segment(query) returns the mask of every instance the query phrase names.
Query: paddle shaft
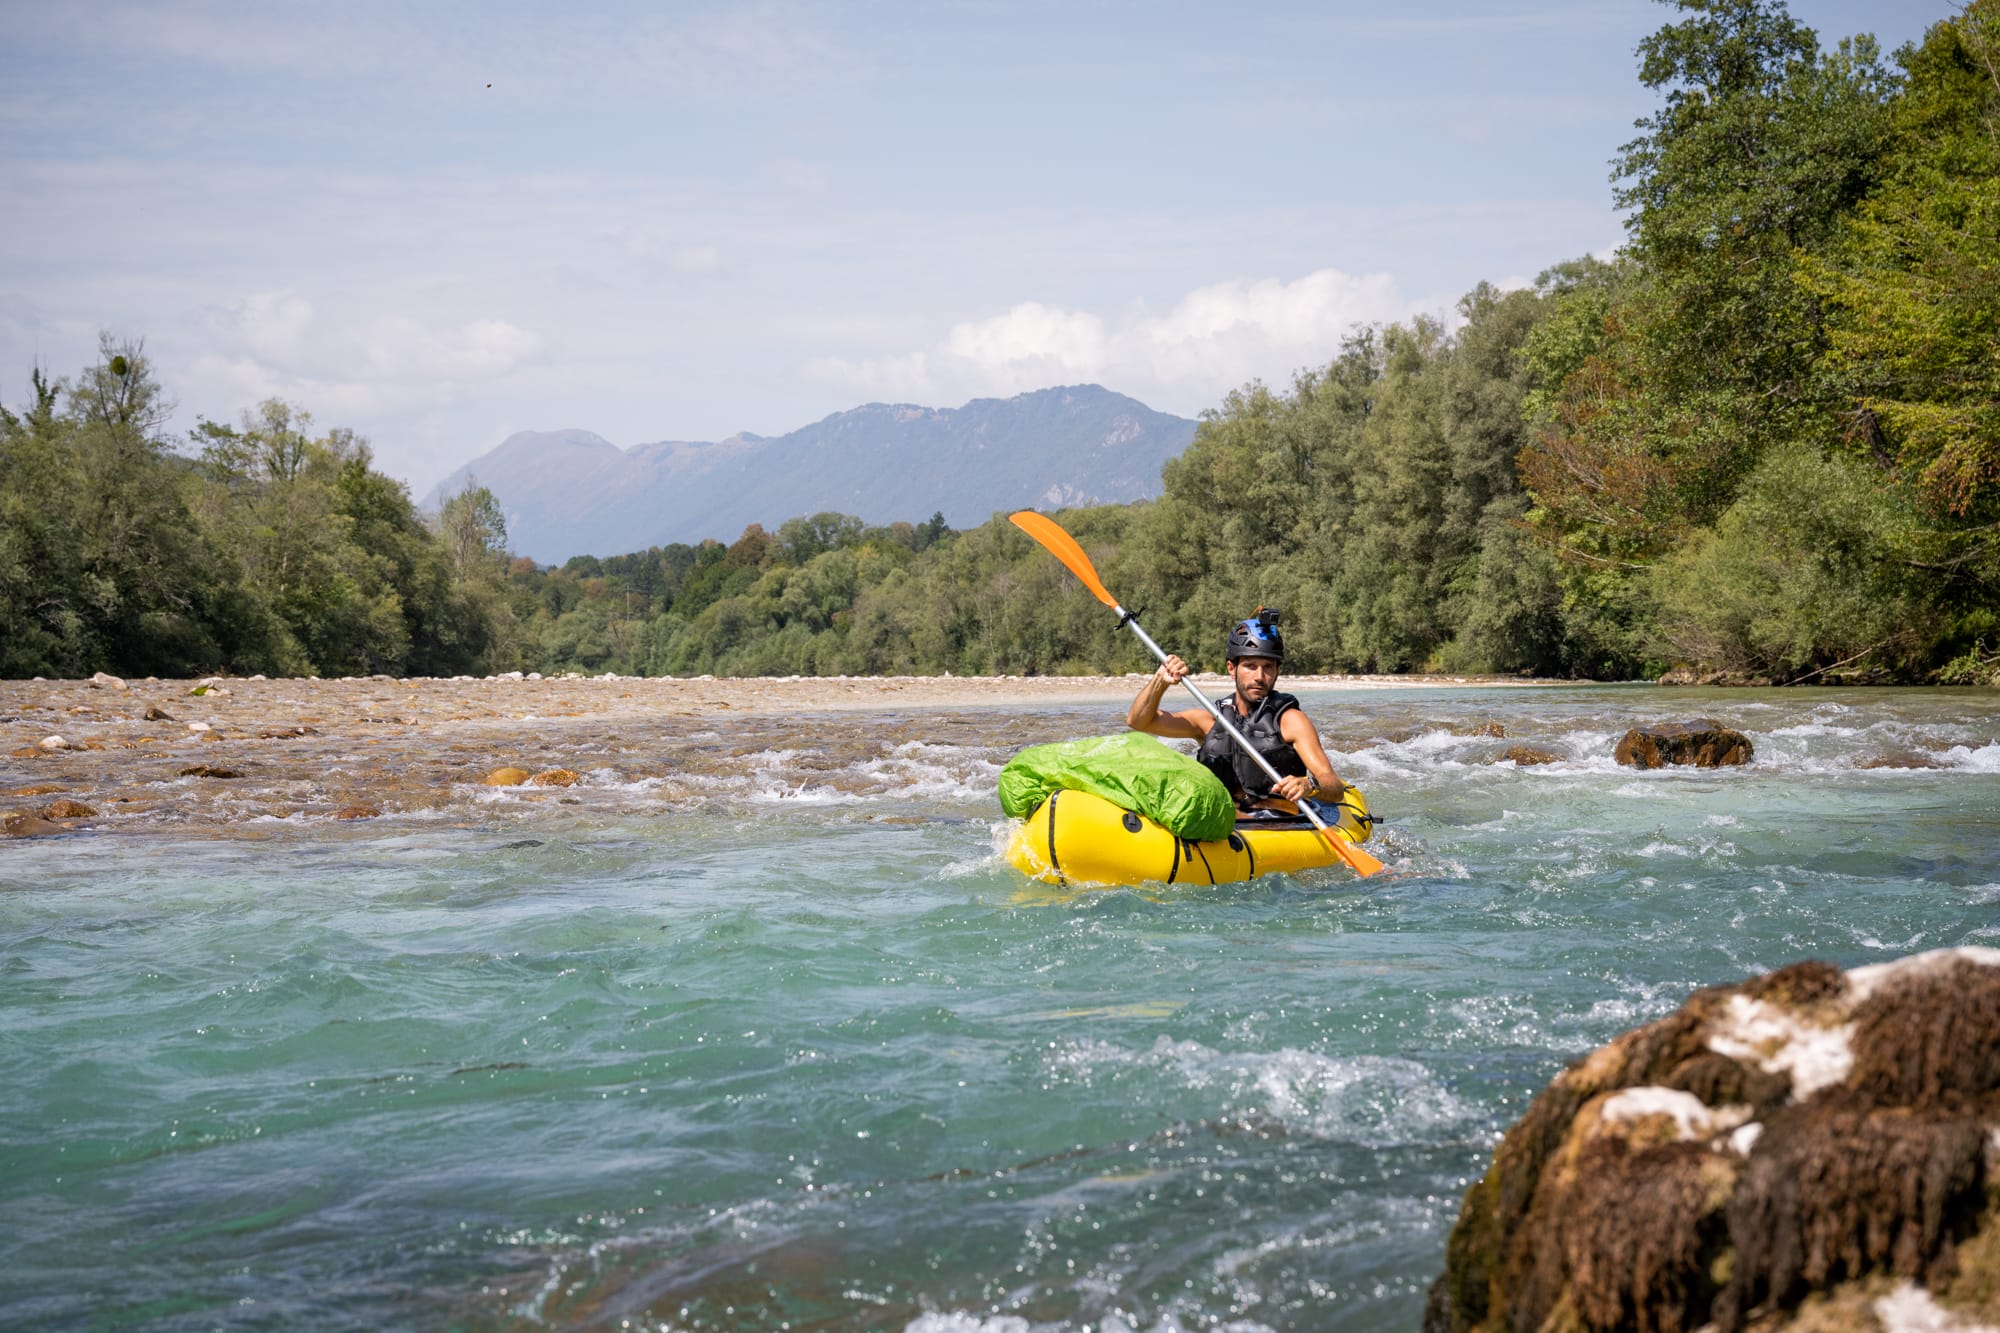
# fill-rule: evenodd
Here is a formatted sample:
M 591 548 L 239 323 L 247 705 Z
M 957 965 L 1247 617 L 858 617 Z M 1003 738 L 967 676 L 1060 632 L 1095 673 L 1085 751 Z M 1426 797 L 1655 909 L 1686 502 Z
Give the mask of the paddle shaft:
M 1010 514 L 1010 521 L 1049 551 L 1105 605 L 1118 613 L 1121 625 L 1128 625 L 1162 665 L 1168 657 L 1102 584 L 1088 555 L 1068 532 L 1050 518 L 1029 509 Z M 1297 804 L 1331 850 L 1351 868 L 1364 878 L 1383 869 L 1382 863 L 1329 828 L 1310 803 L 1302 801 Z M 1184 677 L 1182 683 L 1235 741 L 1276 784 L 1282 780 L 1270 763 L 1250 745 L 1240 731 L 1223 716 L 1218 707 Z
M 1283 780 L 1273 767 L 1247 740 L 1237 728 L 1223 715 L 1218 706 L 1187 678 L 1183 677 L 1180 682 L 1237 744 L 1275 784 Z M 1163 666 L 1169 657 L 1122 606 L 1113 606 L 1122 620 Z M 1320 832 L 1330 838 L 1336 835 L 1308 802 L 1302 800 L 1297 803 L 1299 809 Z

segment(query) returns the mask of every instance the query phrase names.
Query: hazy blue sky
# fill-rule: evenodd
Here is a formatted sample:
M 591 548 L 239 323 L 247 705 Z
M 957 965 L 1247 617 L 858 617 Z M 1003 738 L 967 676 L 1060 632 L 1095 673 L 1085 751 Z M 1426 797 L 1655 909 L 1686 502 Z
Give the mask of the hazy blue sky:
M 1254 376 L 1275 384 L 1329 357 L 1351 324 L 1446 309 L 1478 280 L 1519 284 L 1554 262 L 1619 244 L 1606 163 L 1654 101 L 1636 81 L 1635 44 L 1675 12 L 1644 0 L 1194 5 L 1122 3 L 230 4 L 57 5 L 0 0 L 0 169 L 8 185 L 0 246 L 0 400 L 18 406 L 35 362 L 67 375 L 91 359 L 98 330 L 143 336 L 188 425 L 278 395 L 371 437 L 383 468 L 422 489 L 517 429 L 583 426 L 619 443 L 781 433 L 866 400 L 951 404 L 1050 384 L 1095 381 L 1191 416 Z M 1891 51 L 1952 10 L 1948 0 L 1795 0 L 1824 43 L 1869 30 Z

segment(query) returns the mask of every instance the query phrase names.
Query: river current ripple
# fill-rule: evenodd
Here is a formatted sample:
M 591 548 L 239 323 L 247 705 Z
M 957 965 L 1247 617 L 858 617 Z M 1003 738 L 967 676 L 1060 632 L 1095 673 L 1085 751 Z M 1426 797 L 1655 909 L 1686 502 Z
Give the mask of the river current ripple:
M 7 1326 L 793 1329 L 1001 1333 L 1414 1328 L 1463 1192 L 1534 1092 L 1568 1061 L 1710 985 L 1813 956 L 1847 967 L 1943 946 L 2000 943 L 2000 735 L 1990 691 L 1560 689 L 1301 691 L 1341 768 L 1387 821 L 1375 847 L 1391 872 L 1363 885 L 1339 870 L 1210 889 L 1051 892 L 1005 867 L 994 776 L 1020 743 L 1115 730 L 1123 707 L 922 709 L 624 731 L 569 790 L 456 787 L 363 822 L 297 817 L 310 800 L 275 783 L 245 796 L 229 827 L 176 820 L 169 798 L 104 830 L 0 844 L 0 1322 Z M 1738 770 L 1631 772 L 1609 758 L 1628 724 L 1710 714 L 1752 736 L 1757 760 Z M 1500 758 L 1515 743 L 1557 756 L 1529 767 Z

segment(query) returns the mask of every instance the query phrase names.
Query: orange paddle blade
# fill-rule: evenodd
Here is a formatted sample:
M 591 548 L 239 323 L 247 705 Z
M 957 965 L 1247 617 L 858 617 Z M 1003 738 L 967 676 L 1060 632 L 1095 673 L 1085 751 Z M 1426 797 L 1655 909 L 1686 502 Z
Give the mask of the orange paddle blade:
M 1102 602 L 1109 607 L 1117 608 L 1120 603 L 1103 587 L 1089 558 L 1076 541 L 1060 526 L 1044 515 L 1031 510 L 1014 512 L 1009 520 L 1046 548 Z
M 1332 850 L 1360 877 L 1367 877 L 1384 870 L 1384 864 L 1379 860 L 1352 843 L 1331 828 L 1322 828 L 1322 836 Z

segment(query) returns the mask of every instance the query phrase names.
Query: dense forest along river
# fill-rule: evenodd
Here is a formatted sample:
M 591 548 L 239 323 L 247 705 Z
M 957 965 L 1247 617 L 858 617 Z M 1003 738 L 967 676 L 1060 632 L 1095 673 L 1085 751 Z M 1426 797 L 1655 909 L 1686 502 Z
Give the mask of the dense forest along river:
M 1304 691 L 1341 768 L 1388 822 L 1375 845 L 1391 873 L 1362 884 L 1341 870 L 1211 889 L 1060 892 L 1027 883 L 999 860 L 998 768 L 1020 743 L 1115 730 L 1123 705 L 853 713 L 693 731 L 687 718 L 626 728 L 626 750 L 655 752 L 654 772 L 588 767 L 565 794 L 456 785 L 431 809 L 354 822 L 250 814 L 227 836 L 141 815 L 100 830 L 0 844 L 0 1320 L 11 1329 L 74 1326 L 1032 1330 L 1375 1329 L 1415 1326 L 1464 1190 L 1531 1095 L 1569 1060 L 1713 984 L 1811 956 L 1850 966 L 1943 946 L 2000 943 L 2000 728 L 1990 691 L 1554 689 Z M 1753 737 L 1757 759 L 1740 770 L 1631 772 L 1609 758 L 1628 724 L 1713 715 Z M 1517 743 L 1559 756 L 1531 767 L 1498 758 Z

